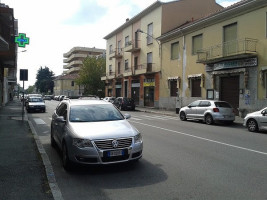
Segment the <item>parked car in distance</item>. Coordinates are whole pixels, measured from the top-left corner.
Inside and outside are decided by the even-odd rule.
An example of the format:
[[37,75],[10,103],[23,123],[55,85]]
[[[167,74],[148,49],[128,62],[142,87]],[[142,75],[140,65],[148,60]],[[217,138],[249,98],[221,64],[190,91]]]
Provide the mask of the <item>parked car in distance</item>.
[[267,107],[264,108],[258,111],[250,113],[248,113],[244,119],[244,121],[243,126],[247,127],[247,129],[251,132],[255,132],[260,131],[267,130]]
[[65,95],[61,95],[58,97],[58,101],[62,101],[65,97]]
[[124,115],[110,103],[100,100],[89,100],[69,99],[60,102],[52,116],[51,127],[51,143],[52,147],[58,146],[62,153],[63,167],[67,170],[71,169],[73,163],[93,165],[98,164],[102,165],[116,163],[135,161],[139,160],[142,156],[143,144],[141,133],[126,120],[131,117],[128,113]]
[[135,110],[135,104],[134,99],[125,97],[117,97],[113,102],[113,103],[118,109],[123,110]]
[[102,99],[107,102],[113,103],[113,101],[117,98],[113,97],[106,97]]
[[52,99],[52,95],[44,95],[43,100],[51,100]]
[[31,96],[33,97],[29,97],[28,100],[26,107],[26,110],[29,112],[35,111],[46,112],[46,108],[44,100],[40,97],[36,96]]
[[179,114],[180,120],[184,121],[188,119],[202,120],[203,121],[207,124],[209,125],[219,121],[224,122],[232,123],[235,119],[235,115],[233,107],[227,102],[223,101],[209,100],[197,100],[184,107],[180,109]]

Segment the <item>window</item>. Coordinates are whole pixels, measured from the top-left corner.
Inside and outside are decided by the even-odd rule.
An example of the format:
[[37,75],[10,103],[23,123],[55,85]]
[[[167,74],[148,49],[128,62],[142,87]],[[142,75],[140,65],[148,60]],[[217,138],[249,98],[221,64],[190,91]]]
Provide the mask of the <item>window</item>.
[[207,107],[211,106],[211,103],[208,101],[201,101],[199,105],[199,107]]
[[121,64],[122,63],[118,62],[118,74],[121,74]]
[[265,23],[266,35],[266,39],[267,37],[267,12],[266,14],[266,18],[265,21],[266,19]]
[[147,54],[147,72],[152,72],[152,60],[153,60],[152,56],[152,52],[151,52]]
[[134,68],[137,69],[138,69],[138,57],[134,57]]
[[201,83],[201,79],[191,79],[192,90],[191,91],[191,97],[201,97],[201,89],[200,85]]
[[148,32],[147,40],[147,44],[152,44],[153,42],[153,23],[152,23],[148,25],[147,28],[147,34]]
[[177,87],[177,80],[170,80],[170,96],[172,97],[176,97],[177,95],[178,90]]
[[113,52],[112,45],[110,45],[109,48],[109,54],[112,54]]
[[179,57],[179,42],[174,42],[176,43],[172,43],[171,46],[171,58],[172,60],[180,58]]
[[74,85],[74,81],[72,81],[71,84],[72,88]]
[[113,74],[112,73],[112,65],[109,65],[109,75]]
[[203,36],[201,33],[200,35],[194,36],[193,36],[192,40],[193,44],[192,49],[192,54],[194,55],[198,53],[196,52],[202,49],[202,44]]
[[265,73],[265,96],[267,99],[267,70]]
[[125,60],[125,71],[128,70],[128,60],[129,59]]
[[129,46],[130,44],[129,40],[129,36],[126,36],[125,39],[125,47]]
[[120,55],[121,51],[121,41],[118,41],[118,52]]
[[236,53],[238,51],[237,34],[237,23],[235,23],[223,27],[224,31],[223,39],[224,41],[223,50],[224,56],[230,55]]

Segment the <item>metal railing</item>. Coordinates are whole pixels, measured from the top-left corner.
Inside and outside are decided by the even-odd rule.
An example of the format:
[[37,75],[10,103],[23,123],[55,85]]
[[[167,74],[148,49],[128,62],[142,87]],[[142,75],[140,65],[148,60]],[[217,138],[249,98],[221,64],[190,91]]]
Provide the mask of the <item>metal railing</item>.
[[197,52],[198,58],[197,62],[203,62],[219,58],[230,56],[238,55],[246,53],[256,53],[256,47],[257,41],[256,39],[246,38],[244,39],[240,39],[227,42],[210,47],[209,48],[200,50]]

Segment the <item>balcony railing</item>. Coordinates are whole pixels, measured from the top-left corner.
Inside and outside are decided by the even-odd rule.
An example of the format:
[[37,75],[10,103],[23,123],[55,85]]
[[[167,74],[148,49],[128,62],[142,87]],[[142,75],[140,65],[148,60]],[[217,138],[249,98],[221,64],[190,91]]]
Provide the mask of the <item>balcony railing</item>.
[[156,72],[156,67],[155,63],[148,63],[144,64],[135,66],[135,74],[142,74]]
[[256,53],[256,49],[257,39],[246,38],[244,39],[240,39],[227,42],[210,47],[206,49],[199,50],[197,53],[198,57],[197,62],[200,63],[206,63],[211,62],[215,60],[233,56],[238,57],[242,57],[240,56],[250,54],[254,54]]
[[140,50],[140,40],[134,40],[127,42],[125,45],[124,51],[127,52],[135,52]]
[[122,58],[123,54],[123,48],[116,48],[115,50],[111,50],[109,55],[109,59],[116,58]]

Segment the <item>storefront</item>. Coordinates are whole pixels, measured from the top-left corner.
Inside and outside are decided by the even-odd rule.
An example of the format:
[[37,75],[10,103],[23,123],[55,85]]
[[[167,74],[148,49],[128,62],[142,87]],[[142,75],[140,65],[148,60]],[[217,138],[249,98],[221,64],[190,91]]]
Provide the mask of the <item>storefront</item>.
[[144,90],[144,106],[153,107],[154,107],[154,97],[155,83],[155,79],[153,78],[147,78],[149,79],[144,79],[144,84],[143,82]]

